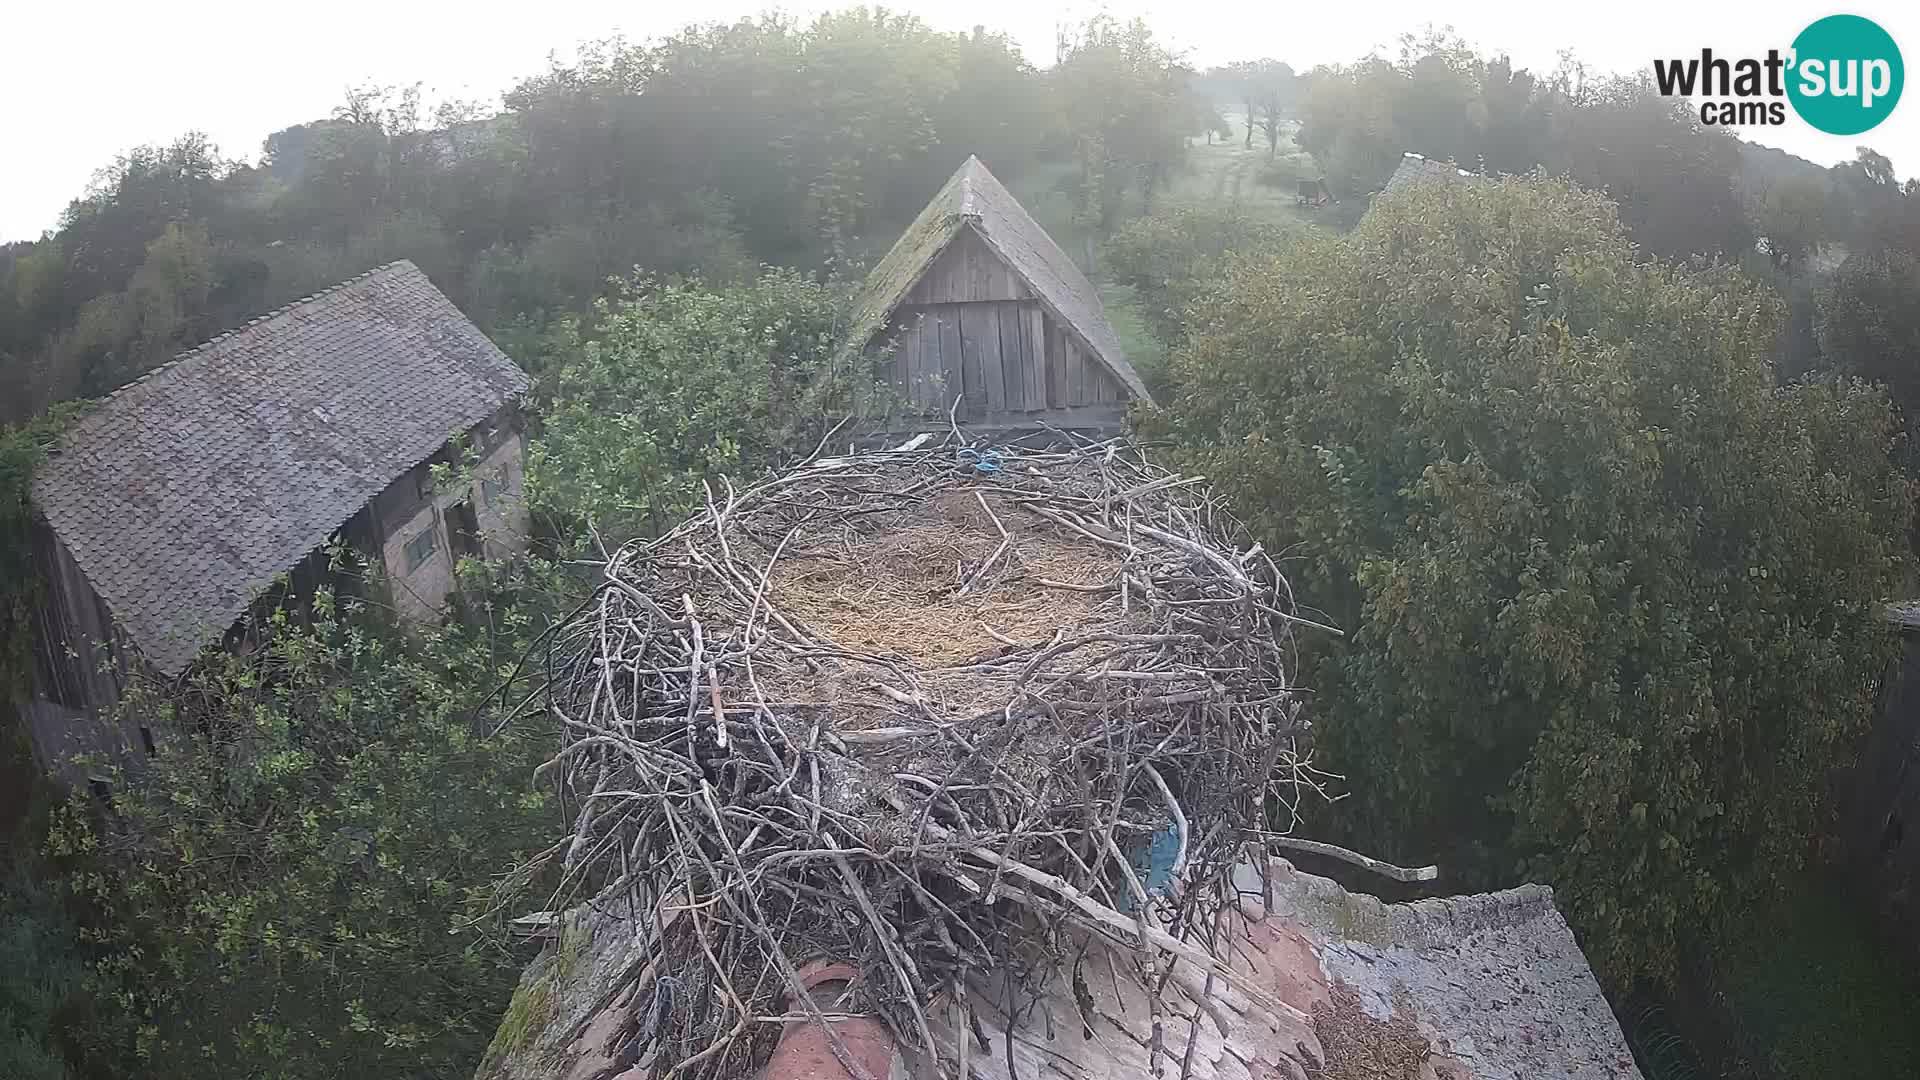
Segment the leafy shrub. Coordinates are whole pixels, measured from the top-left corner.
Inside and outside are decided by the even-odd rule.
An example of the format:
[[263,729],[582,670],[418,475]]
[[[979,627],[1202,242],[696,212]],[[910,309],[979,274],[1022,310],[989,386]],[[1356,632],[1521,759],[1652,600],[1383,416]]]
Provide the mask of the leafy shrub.
[[1320,170],[1309,155],[1297,151],[1285,154],[1261,166],[1256,176],[1256,181],[1265,186],[1293,191],[1299,181],[1320,178]]
[[1886,384],[1911,420],[1920,416],[1920,377],[1916,376],[1915,357],[1920,354],[1920,312],[1913,300],[1920,294],[1920,257],[1893,248],[1863,253],[1848,260],[1816,294],[1815,330],[1825,362],[1843,371]]
[[1896,588],[1910,495],[1889,456],[1898,428],[1884,393],[1849,380],[1776,388],[1768,367],[1780,311],[1773,295],[1731,272],[1686,270],[1640,259],[1604,198],[1546,180],[1427,186],[1378,203],[1352,235],[1304,239],[1286,254],[1237,260],[1173,361],[1182,391],[1169,424],[1199,467],[1237,499],[1276,551],[1299,552],[1297,585],[1350,635],[1317,644],[1302,677],[1317,692],[1319,745],[1352,787],[1337,828],[1392,857],[1437,861],[1462,888],[1547,879],[1602,970],[1619,977],[1664,970],[1678,935],[1725,921],[1799,865],[1819,821],[1824,783],[1872,716],[1876,684],[1892,644],[1875,606]]
[[1292,232],[1284,227],[1257,218],[1227,203],[1173,207],[1128,223],[1109,240],[1105,253],[1107,273],[1115,282],[1133,287],[1139,306],[1155,333],[1169,344],[1184,334],[1187,307],[1209,289],[1211,276],[1231,253],[1275,248],[1285,243]]
[[0,882],[0,1075],[12,1080],[66,1080],[70,1069],[59,1048],[62,1018],[80,995],[85,973],[78,950],[75,928],[59,907],[52,893],[25,872],[24,863],[7,868],[8,876]]
[[178,686],[135,683],[122,706],[166,735],[137,782],[116,782],[110,812],[97,819],[80,796],[55,818],[48,849],[75,867],[67,880],[99,916],[88,932],[98,956],[94,991],[115,1016],[92,1031],[97,1056],[123,1055],[141,1075],[398,1076],[470,1076],[517,979],[522,960],[472,931],[500,875],[545,843],[547,799],[528,782],[549,743],[542,732],[511,726],[488,738],[496,718],[486,699],[543,624],[534,604],[502,606],[488,612],[489,632],[427,628],[404,637],[370,613],[349,614],[323,592],[308,611],[274,610],[248,655],[209,653]]
[[836,367],[847,311],[847,295],[837,284],[819,284],[791,271],[768,271],[758,282],[730,285],[638,279],[597,307],[590,335],[572,323],[555,333],[543,383],[544,432],[529,448],[530,497],[535,510],[560,523],[563,535],[584,535],[573,523],[588,522],[608,536],[622,538],[662,527],[702,499],[702,481],[723,474],[736,478],[755,475],[784,456],[811,450],[837,418],[855,406],[865,385],[858,369]]

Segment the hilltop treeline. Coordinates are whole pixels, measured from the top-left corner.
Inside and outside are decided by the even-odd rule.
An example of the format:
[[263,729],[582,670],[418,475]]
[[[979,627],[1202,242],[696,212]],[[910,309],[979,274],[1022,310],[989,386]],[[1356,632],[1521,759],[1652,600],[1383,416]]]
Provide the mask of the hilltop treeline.
[[958,161],[973,152],[1022,192],[1041,187],[1063,208],[1047,222],[1100,240],[1155,201],[1181,167],[1189,136],[1221,132],[1290,156],[1277,170],[1323,177],[1345,198],[1337,221],[1350,220],[1408,150],[1495,174],[1544,170],[1609,193],[1634,241],[1662,256],[1771,261],[1779,272],[1797,274],[1824,244],[1867,250],[1895,236],[1911,251],[1920,225],[1885,159],[1870,152],[1832,171],[1736,141],[1635,81],[1593,75],[1571,62],[1538,74],[1439,34],[1404,38],[1398,54],[1303,72],[1269,58],[1195,73],[1143,24],[1096,18],[1060,40],[1056,62],[1043,70],[998,32],[937,33],[913,17],[856,7],[803,23],[779,15],[688,29],[656,43],[598,42],[507,89],[495,104],[447,102],[426,110],[419,86],[357,88],[328,116],[281,129],[250,155],[189,132],[168,145],[134,148],[110,164],[40,241],[0,245],[0,422],[17,422],[60,400],[96,396],[239,321],[393,258],[411,257],[479,323],[513,343],[512,328],[587,308],[611,276],[642,270],[739,281],[763,263],[814,270],[870,262]]
[[867,256],[885,244],[964,155],[975,152],[1012,180],[1043,157],[1066,165],[1063,195],[1091,220],[1111,220],[1121,202],[1161,181],[1178,160],[1192,107],[1185,71],[1144,26],[1096,19],[1062,42],[1059,63],[1042,73],[1000,33],[936,33],[913,17],[855,8],[802,24],[777,16],[691,29],[653,44],[598,43],[507,90],[496,109],[450,102],[427,114],[418,88],[358,88],[330,115],[270,135],[256,165],[233,160],[199,134],[131,151],[110,165],[42,241],[0,248],[0,417],[14,422],[60,399],[99,395],[181,349],[253,315],[392,258],[410,257],[489,330],[537,313],[583,309],[610,276],[643,269],[737,279],[761,263],[813,266]]

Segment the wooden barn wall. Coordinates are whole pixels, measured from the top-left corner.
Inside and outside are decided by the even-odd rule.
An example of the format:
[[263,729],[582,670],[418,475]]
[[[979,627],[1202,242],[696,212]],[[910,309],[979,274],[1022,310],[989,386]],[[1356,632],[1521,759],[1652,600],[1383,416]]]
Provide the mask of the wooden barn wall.
[[1129,398],[1123,385],[1037,302],[1029,299],[931,303],[900,308],[895,314],[894,351],[888,372],[895,393],[914,414],[944,416],[957,397],[961,398],[960,419],[977,422],[1011,414],[1059,413],[1061,422],[1073,422],[1073,413],[1102,405],[1101,413],[1112,413]]
[[121,721],[111,713],[124,691],[128,660],[107,609],[59,538],[43,520],[33,523],[31,537],[36,569],[44,590],[34,613],[34,684],[31,694],[15,703],[29,736],[36,759],[52,779],[74,788],[87,783],[98,771],[76,761],[90,759],[136,771],[144,764],[146,747],[156,745],[157,734],[136,720]]
[[901,302],[901,306],[1034,299],[1033,293],[1013,270],[986,243],[972,228],[961,229]]
[[65,545],[44,521],[36,521],[31,532],[37,569],[44,591],[36,613],[35,672],[37,694],[73,709],[101,709],[116,703],[122,695],[124,663],[109,611],[85,577]]

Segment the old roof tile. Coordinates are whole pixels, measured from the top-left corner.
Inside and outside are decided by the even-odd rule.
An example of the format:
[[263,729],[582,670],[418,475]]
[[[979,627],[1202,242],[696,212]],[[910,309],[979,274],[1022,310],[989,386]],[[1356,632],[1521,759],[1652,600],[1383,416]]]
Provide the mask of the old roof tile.
[[159,671],[174,675],[243,612],[249,600],[326,539],[383,488],[446,442],[528,389],[527,377],[408,261],[394,262],[253,320],[198,347],[113,393],[70,430],[35,478],[34,500],[129,638]]

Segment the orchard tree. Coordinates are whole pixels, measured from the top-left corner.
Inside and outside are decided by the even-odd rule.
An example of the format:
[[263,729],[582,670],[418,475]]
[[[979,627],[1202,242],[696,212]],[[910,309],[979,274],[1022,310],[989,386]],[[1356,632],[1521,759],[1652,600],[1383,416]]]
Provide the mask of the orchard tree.
[[1349,635],[1319,643],[1302,674],[1315,693],[1318,747],[1353,792],[1335,826],[1389,858],[1438,861],[1460,889],[1547,880],[1600,967],[1615,978],[1663,970],[1688,932],[1721,927],[1800,864],[1822,821],[1822,795],[1873,714],[1876,684],[1893,645],[1876,605],[1897,590],[1909,507],[1907,485],[1889,457],[1899,428],[1883,392],[1847,379],[1776,387],[1769,364],[1780,313],[1776,297],[1734,271],[1679,269],[1638,254],[1609,201],[1555,181],[1512,179],[1473,185],[1424,185],[1379,201],[1350,236],[1305,238],[1284,254],[1243,258],[1228,273],[1173,360],[1180,391],[1165,422],[1203,471],[1250,513],[1272,550],[1295,554],[1296,588]]
[[1104,14],[1088,20],[1071,40],[1063,42],[1061,59],[1049,75],[1055,96],[1075,146],[1080,173],[1079,192],[1083,221],[1104,236],[1118,224],[1125,193],[1137,186],[1150,213],[1155,192],[1183,159],[1191,115],[1188,82],[1192,72],[1154,36],[1147,24],[1139,18],[1124,24]]
[[1252,132],[1256,127],[1262,131],[1268,144],[1268,156],[1270,160],[1275,156],[1281,122],[1294,106],[1297,93],[1297,78],[1291,66],[1271,58],[1237,63],[1230,68],[1244,102],[1248,127],[1246,147],[1251,148]]

